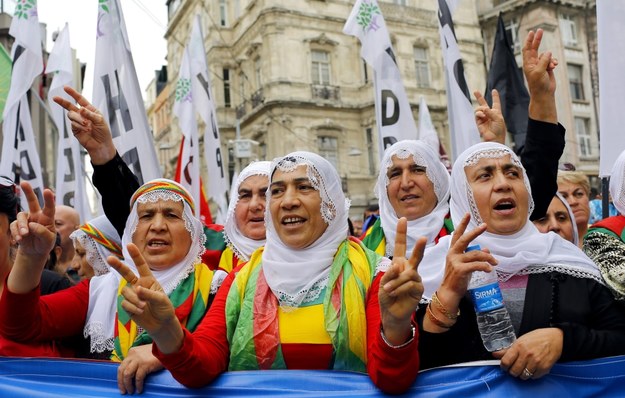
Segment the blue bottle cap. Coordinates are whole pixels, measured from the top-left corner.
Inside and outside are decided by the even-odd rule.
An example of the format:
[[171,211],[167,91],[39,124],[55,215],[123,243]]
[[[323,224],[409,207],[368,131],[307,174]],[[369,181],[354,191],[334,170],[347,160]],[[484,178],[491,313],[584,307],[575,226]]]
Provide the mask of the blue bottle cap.
[[481,250],[481,246],[478,244],[479,245],[474,245],[468,246],[466,250],[465,249],[465,253],[471,251],[477,250]]

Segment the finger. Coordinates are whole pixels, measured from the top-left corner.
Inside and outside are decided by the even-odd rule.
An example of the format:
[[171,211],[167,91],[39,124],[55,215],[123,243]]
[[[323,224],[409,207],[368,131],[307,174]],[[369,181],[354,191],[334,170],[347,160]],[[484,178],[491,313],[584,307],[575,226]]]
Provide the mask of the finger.
[[124,369],[122,376],[122,382],[126,391],[130,394],[134,394],[134,376],[137,370],[137,366],[135,362],[130,362]]
[[540,71],[547,70],[552,56],[552,52],[547,52],[540,54],[540,55],[538,59],[537,67]]
[[406,244],[407,224],[407,220],[405,217],[401,217],[398,221],[396,231],[396,236],[393,255],[395,259],[395,257],[406,257]]
[[534,40],[535,36],[535,32],[530,30],[527,35],[523,46],[522,51],[523,65],[525,66],[527,65],[527,61],[532,57],[532,44]]
[[544,32],[542,28],[538,28],[540,29],[537,29],[536,33],[532,41],[532,48],[536,51],[538,51],[539,48],[542,40],[543,34]]
[[473,93],[477,101],[480,106],[488,106],[488,104],[486,100],[482,94],[481,93],[481,92],[476,90],[474,93]]
[[135,387],[137,394],[141,394],[143,391],[144,382],[148,373],[145,367],[139,366],[135,374],[134,381]]
[[115,256],[108,256],[107,259],[108,264],[126,280],[130,284],[136,284],[138,278],[131,269],[122,262]]
[[28,182],[24,181],[19,184],[27,200],[29,211],[31,213],[35,213],[41,211],[38,199],[31,185]]
[[146,303],[139,301],[136,305],[128,300],[126,299],[122,301],[121,305],[124,310],[129,314],[130,314],[132,318],[132,315],[142,315],[144,311],[143,308],[140,308],[139,305],[143,304],[144,307]]
[[402,283],[397,285],[397,287],[390,292],[389,295],[395,297],[412,297],[416,300],[420,300],[423,292],[423,286],[420,282],[410,279],[411,280],[406,280]]
[[122,395],[127,393],[125,386],[123,377],[125,368],[126,368],[128,364],[127,361],[122,361],[122,363],[118,366],[117,373],[117,385],[119,390]]
[[501,105],[500,96],[497,89],[493,89],[491,93],[492,97],[492,108],[495,110],[501,110]]
[[68,94],[82,107],[86,107],[92,104],[88,101],[77,91],[73,88],[69,86],[64,86],[64,91]]
[[417,271],[419,265],[423,258],[425,248],[427,244],[427,238],[423,237],[420,237],[415,244],[410,257],[409,262],[411,268]]
[[393,284],[387,285],[396,278],[397,278],[400,273],[400,264],[392,263],[389,267],[384,273],[380,281],[380,285],[382,286],[384,290],[388,292],[393,290],[394,286]]
[[27,236],[29,232],[29,213],[27,212],[21,212],[17,214],[16,222],[17,234],[15,238],[16,238],[17,241],[20,241],[22,237]]
[[130,242],[127,246],[130,255],[139,273],[139,277],[152,277],[153,275],[148,265],[142,255],[140,251],[136,245]]
[[89,120],[93,123],[101,123],[103,120],[103,116],[99,113],[93,108],[93,110],[88,109],[90,108],[85,107],[80,110],[80,115]]
[[72,111],[77,112],[79,109],[75,104],[68,100],[59,96],[54,96],[52,100],[68,111]]
[[170,301],[169,300],[160,286],[155,290],[139,286],[136,289],[137,297],[144,302],[148,302],[156,304],[162,304]]
[[44,203],[43,214],[47,217],[48,217],[52,220],[54,219],[55,213],[55,196],[53,192],[49,189],[44,189],[43,195],[44,199]]
[[485,232],[487,227],[485,223],[482,223],[472,230],[463,234],[456,242],[454,247],[449,249],[451,252],[452,248],[456,253],[460,253],[465,252],[467,248],[471,243],[474,240],[483,233]]
[[517,349],[513,346],[507,349],[505,353],[501,359],[500,366],[504,371],[509,371],[509,370],[516,361],[518,357],[519,353]]

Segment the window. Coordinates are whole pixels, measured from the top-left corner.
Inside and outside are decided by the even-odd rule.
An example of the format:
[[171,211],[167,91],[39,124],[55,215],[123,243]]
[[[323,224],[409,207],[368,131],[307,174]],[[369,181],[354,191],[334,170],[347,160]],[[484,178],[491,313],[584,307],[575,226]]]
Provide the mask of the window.
[[258,58],[256,58],[254,62],[256,79],[257,89],[260,89],[262,86],[262,77],[261,60],[259,56]]
[[582,73],[582,66],[578,65],[568,64],[567,67],[568,68],[569,82],[571,97],[574,100],[583,100],[585,99],[584,95]]
[[414,52],[415,65],[416,75],[417,87],[422,88],[426,88],[430,87],[430,77],[428,63],[428,57],[427,48],[415,47]]
[[230,80],[230,70],[224,67],[223,72],[223,78],[224,100],[224,106],[228,108],[232,107],[231,106],[231,94],[230,87],[231,83]]
[[227,7],[226,0],[220,0],[219,3],[220,21],[220,25],[223,27],[227,26]]
[[594,153],[591,135],[589,131],[589,119],[580,117],[575,117],[575,129],[578,141],[578,146],[580,157],[593,157]]
[[560,28],[563,42],[565,46],[577,46],[577,33],[576,24],[575,20],[573,16],[567,14],[563,14],[560,18]]
[[318,143],[319,155],[327,159],[338,171],[338,140],[336,137],[326,136],[318,136]]
[[366,137],[367,151],[368,155],[369,167],[369,175],[376,175],[376,166],[375,168],[376,163],[374,147],[373,136],[373,129],[369,127],[365,129]]
[[519,31],[519,24],[517,19],[513,18],[505,23],[505,29],[508,40],[511,44],[511,48],[513,52],[518,52],[520,49],[520,43],[518,31]]
[[325,51],[313,50],[311,54],[312,60],[312,80],[313,84],[318,85],[330,85],[330,70],[329,53]]

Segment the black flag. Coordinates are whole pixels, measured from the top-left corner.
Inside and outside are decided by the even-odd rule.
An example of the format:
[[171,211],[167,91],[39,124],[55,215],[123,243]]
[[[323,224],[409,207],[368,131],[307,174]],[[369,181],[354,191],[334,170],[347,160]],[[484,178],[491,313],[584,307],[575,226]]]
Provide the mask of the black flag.
[[504,23],[501,14],[499,14],[498,23],[485,92],[485,97],[488,103],[492,106],[492,98],[491,93],[492,89],[497,89],[500,95],[502,112],[508,129],[513,135],[515,150],[518,154],[524,145],[526,134],[528,117],[529,95],[524,83],[523,76],[516,62],[514,54],[506,33]]

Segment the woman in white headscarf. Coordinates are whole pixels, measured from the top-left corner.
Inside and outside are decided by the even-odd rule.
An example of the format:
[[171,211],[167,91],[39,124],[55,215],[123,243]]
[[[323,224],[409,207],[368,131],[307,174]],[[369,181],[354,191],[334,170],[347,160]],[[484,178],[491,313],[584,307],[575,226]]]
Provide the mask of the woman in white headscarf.
[[248,261],[255,250],[265,244],[266,233],[264,216],[265,212],[265,197],[268,185],[271,162],[267,161],[259,161],[252,163],[243,169],[235,181],[232,188],[232,197],[230,201],[223,232],[227,248],[223,251],[220,259],[219,268],[229,272],[241,264]]
[[453,231],[453,225],[448,218],[449,208],[449,174],[436,152],[427,143],[416,140],[404,140],[395,143],[385,150],[374,192],[379,201],[380,218],[364,233],[363,244],[380,255],[390,256],[394,251],[395,233],[398,221],[403,216],[408,220],[407,248],[410,250],[419,237],[426,236],[428,248],[437,243],[440,237],[447,235]]
[[558,192],[557,192],[550,203],[545,216],[532,221],[539,231],[543,233],[553,232],[559,235],[563,238],[573,243],[574,245],[579,246],[579,240],[577,226],[575,222],[574,214],[565,198]]
[[[579,360],[625,353],[625,314],[607,289],[595,264],[572,243],[555,234],[541,234],[529,220],[533,205],[529,183],[524,169],[513,151],[501,144],[481,143],[471,147],[461,154],[455,163],[452,173],[451,213],[456,229],[452,236],[443,238],[435,248],[424,257],[423,263],[444,269],[438,279],[440,286],[423,313],[420,353],[425,368],[492,357],[485,349],[480,339],[473,307],[465,296],[472,271],[496,271],[501,286],[505,305],[510,314],[517,338],[511,347],[492,354],[501,360],[501,367],[520,379],[538,378],[548,373],[556,361]],[[479,245],[482,249],[465,252],[469,245]]]
[[584,238],[583,245],[583,250],[599,267],[607,285],[612,291],[616,299],[620,301],[625,301],[625,150],[619,156],[613,166],[610,179],[610,194],[619,215],[604,219],[592,225]]
[[[80,335],[90,338],[91,353],[95,356],[107,356],[116,361],[124,360],[132,348],[152,343],[150,337],[133,322],[121,306],[119,298],[127,283],[118,273],[113,272],[82,281],[77,285],[49,296],[39,297],[37,286],[41,269],[54,238],[54,224],[49,224],[49,217],[54,215],[54,207],[47,202],[43,210],[39,209],[35,195],[27,183],[22,183],[31,207],[30,211],[20,213],[12,231],[21,246],[16,262],[9,277],[0,304],[0,333],[9,338],[20,341],[46,341]],[[152,282],[158,284],[175,310],[176,319],[190,329],[195,329],[207,310],[211,299],[226,274],[222,271],[212,271],[200,261],[205,239],[200,221],[194,217],[194,203],[189,193],[176,182],[158,178],[143,185],[133,195],[130,206],[131,210],[122,239],[123,253],[129,272],[126,276],[131,283],[136,283],[139,277],[130,278],[140,265],[152,270]],[[128,392],[134,392],[132,381],[138,365],[125,362],[119,369],[126,369],[125,380]],[[135,264],[132,259],[141,253],[141,264]],[[140,391],[145,373],[143,373],[136,388]],[[117,257],[111,256],[108,261],[120,261]]]
[[121,244],[121,240],[117,232],[106,216],[99,216],[82,225],[75,231],[69,235],[72,240],[74,245],[75,255],[70,266],[73,268],[81,279],[89,279],[94,276],[98,276],[103,275],[109,272],[109,267],[105,259],[112,255],[123,259]]
[[[348,238],[348,202],[343,194],[338,173],[326,159],[310,152],[295,152],[272,161],[266,215],[267,241],[236,274],[232,272],[224,282],[208,314],[194,333],[185,330],[173,317],[173,312],[158,287],[128,289],[124,292],[125,300],[122,305],[154,339],[154,352],[176,379],[187,386],[195,387],[207,384],[225,370],[266,369],[332,369],[368,372],[375,384],[385,391],[400,392],[409,387],[416,376],[419,362],[412,319],[423,290],[416,269],[425,244],[425,238],[418,242],[410,259],[405,258],[405,222],[399,222],[393,263],[367,249],[358,240]],[[139,285],[150,278],[150,271],[141,267]],[[115,267],[126,276],[125,267],[120,263]]]

